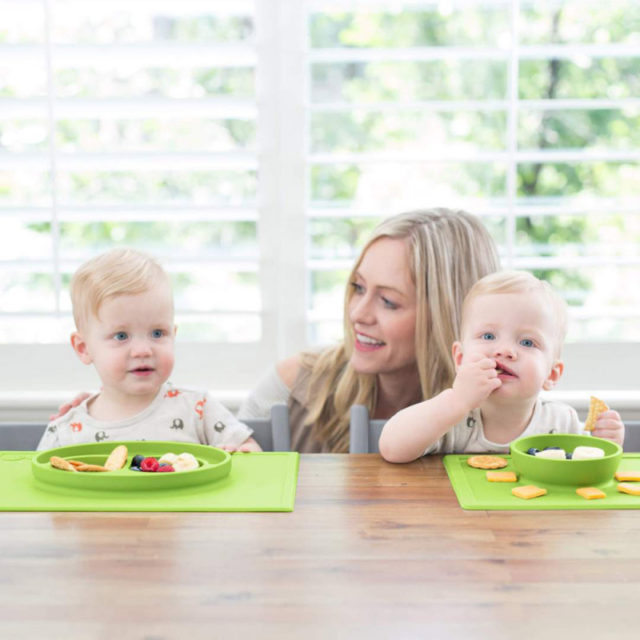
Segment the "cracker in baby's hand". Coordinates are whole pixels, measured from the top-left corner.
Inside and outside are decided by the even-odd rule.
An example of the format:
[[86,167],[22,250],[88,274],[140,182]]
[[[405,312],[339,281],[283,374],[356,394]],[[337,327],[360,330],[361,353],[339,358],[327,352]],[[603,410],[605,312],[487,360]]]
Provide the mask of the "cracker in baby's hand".
[[539,497],[547,494],[547,490],[533,485],[527,485],[525,486],[516,487],[511,490],[513,495],[520,498],[525,499],[529,499]]
[[590,405],[589,410],[584,427],[585,431],[593,431],[595,427],[595,424],[600,414],[609,409],[608,405],[602,400],[591,395],[590,400]]
[[497,469],[505,467],[508,463],[507,460],[498,456],[484,455],[476,455],[467,459],[467,464],[472,467],[482,469]]
[[125,464],[127,460],[128,455],[128,451],[126,445],[119,445],[113,450],[107,459],[104,465],[105,470],[110,471],[114,471],[122,468]]
[[511,471],[487,471],[486,476],[487,480],[491,482],[517,482],[517,476],[515,472]]

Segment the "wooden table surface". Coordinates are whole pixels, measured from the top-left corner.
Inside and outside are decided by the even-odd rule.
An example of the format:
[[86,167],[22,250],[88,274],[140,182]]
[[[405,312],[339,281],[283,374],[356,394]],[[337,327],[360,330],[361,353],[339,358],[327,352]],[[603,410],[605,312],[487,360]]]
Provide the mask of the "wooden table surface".
[[640,511],[465,511],[460,508],[439,456],[404,465],[390,465],[375,455],[302,455],[296,503],[293,513],[0,513],[0,638],[15,638],[461,638],[637,638],[640,600]]

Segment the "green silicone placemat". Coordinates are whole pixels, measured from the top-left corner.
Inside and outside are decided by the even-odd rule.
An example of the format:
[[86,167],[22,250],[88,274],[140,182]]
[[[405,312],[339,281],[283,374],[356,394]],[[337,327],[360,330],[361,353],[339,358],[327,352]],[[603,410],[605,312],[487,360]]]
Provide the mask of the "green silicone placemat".
[[292,511],[294,507],[298,472],[299,454],[295,452],[271,452],[236,454],[232,456],[232,470],[226,478],[208,484],[179,489],[131,492],[69,489],[45,484],[36,480],[31,471],[31,462],[34,452],[0,451],[0,511],[163,511],[167,512],[202,511]]
[[[613,480],[606,484],[598,486],[607,494],[604,499],[586,500],[575,493],[576,487],[545,485],[537,482],[527,481],[526,477],[520,477],[517,483],[500,483],[486,481],[486,471],[470,467],[466,462],[470,455],[446,455],[444,459],[444,464],[461,507],[470,510],[565,510],[588,509],[640,509],[640,497],[621,493],[616,490],[617,481]],[[521,485],[532,484],[547,489],[548,493],[541,497],[525,500],[516,497],[511,494],[511,488]],[[623,454],[619,469],[640,469],[640,453]],[[515,470],[511,464],[510,455],[497,454],[509,461],[508,466],[501,470]]]

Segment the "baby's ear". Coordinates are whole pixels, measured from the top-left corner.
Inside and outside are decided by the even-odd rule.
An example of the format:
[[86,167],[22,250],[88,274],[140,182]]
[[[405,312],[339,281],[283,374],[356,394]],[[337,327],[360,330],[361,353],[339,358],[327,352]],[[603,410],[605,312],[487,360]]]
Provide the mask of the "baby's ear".
[[558,360],[553,363],[551,370],[549,374],[545,380],[542,388],[545,390],[551,390],[557,383],[561,377],[563,373],[564,369],[564,362]]
[[82,337],[78,332],[73,332],[71,335],[71,344],[75,352],[81,361],[85,364],[91,364],[92,359],[88,351],[87,344]]
[[462,344],[458,340],[452,344],[452,355],[455,366],[457,370],[461,364],[463,356]]

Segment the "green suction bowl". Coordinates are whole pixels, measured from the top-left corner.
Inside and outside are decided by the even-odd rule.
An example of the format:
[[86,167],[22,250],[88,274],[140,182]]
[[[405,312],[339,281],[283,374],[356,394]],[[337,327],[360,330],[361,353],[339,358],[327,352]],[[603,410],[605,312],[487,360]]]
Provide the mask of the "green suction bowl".
[[[622,447],[611,441],[591,436],[571,434],[544,434],[521,438],[511,443],[510,450],[512,463],[518,473],[526,479],[544,484],[575,486],[586,486],[603,484],[612,480],[622,456]],[[604,450],[604,457],[595,459],[575,460],[567,460],[542,458],[528,454],[527,450],[533,447],[541,450],[547,447],[560,447],[571,454],[579,446],[599,447]]]
[[[32,473],[37,480],[43,483],[69,489],[113,491],[143,491],[191,487],[219,480],[227,476],[231,472],[232,458],[228,452],[206,445],[176,442],[154,441],[97,443],[67,446],[40,452],[34,455],[32,462]],[[159,457],[168,452],[179,454],[183,452],[191,453],[198,461],[198,468],[189,471],[162,473],[134,471],[130,470],[131,460],[136,455]],[[99,465],[103,465],[111,451],[119,444],[127,445],[128,457],[125,465],[121,470],[106,472],[69,472],[52,467],[48,460],[53,456],[77,460]]]

